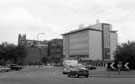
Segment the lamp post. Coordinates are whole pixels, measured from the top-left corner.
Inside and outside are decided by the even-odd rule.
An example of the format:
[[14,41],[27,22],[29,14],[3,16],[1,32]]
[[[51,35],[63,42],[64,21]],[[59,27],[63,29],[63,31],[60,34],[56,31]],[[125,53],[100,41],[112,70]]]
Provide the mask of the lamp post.
[[[38,44],[38,38],[40,34],[46,34],[44,33],[37,33],[37,46]],[[40,60],[41,58],[41,51],[40,53]]]
[[44,33],[37,33],[37,40],[38,42],[38,38],[40,34],[46,34]]

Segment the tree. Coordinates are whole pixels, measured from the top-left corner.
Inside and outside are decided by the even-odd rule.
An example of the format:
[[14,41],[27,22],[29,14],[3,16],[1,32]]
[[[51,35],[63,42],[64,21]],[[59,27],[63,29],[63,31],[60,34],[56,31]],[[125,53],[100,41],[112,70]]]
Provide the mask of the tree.
[[[20,63],[22,64],[23,60],[23,59],[26,55],[25,54],[25,46],[20,45],[16,46],[16,45],[5,42],[3,42],[0,46],[0,59],[6,60],[5,61],[4,65],[7,61],[8,60],[9,60],[13,63],[15,63],[15,64],[19,62]],[[20,59],[20,60],[19,61],[19,59]]]
[[17,54],[14,60],[17,61],[18,59],[19,63],[19,64],[23,64],[23,61],[26,56],[26,54],[25,45],[18,45],[16,48],[16,54]]
[[120,45],[118,45],[116,50],[114,54],[116,56],[114,57],[116,62],[120,61],[123,62],[135,62],[135,42],[129,42],[128,40],[128,43],[123,43]]
[[0,46],[0,55],[1,59],[4,59],[5,61],[5,62],[11,58],[13,57],[12,49],[13,51],[15,47],[15,45],[14,44],[10,44],[6,42],[3,42]]

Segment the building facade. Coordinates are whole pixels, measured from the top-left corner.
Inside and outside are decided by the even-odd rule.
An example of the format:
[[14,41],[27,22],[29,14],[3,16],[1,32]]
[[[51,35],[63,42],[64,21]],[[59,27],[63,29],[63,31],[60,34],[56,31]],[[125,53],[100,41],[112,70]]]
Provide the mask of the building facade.
[[26,34],[23,35],[19,34],[18,37],[18,45],[23,45],[27,46],[31,45],[35,45],[44,47],[48,46],[48,41],[46,40],[42,41],[32,40],[26,39]]
[[25,59],[24,60],[24,64],[32,64],[41,63],[41,59],[44,57],[50,58],[50,61],[53,63],[59,63],[63,58],[63,39],[53,39],[49,41],[44,40],[44,41],[31,40],[27,39],[26,40],[26,36],[25,34],[23,35],[19,34],[18,37],[18,45],[22,45],[26,46],[26,55],[27,55]]
[[[63,59],[63,39],[53,39],[51,41],[49,41],[49,43],[48,43],[48,50],[49,51],[48,54],[49,54],[49,56],[53,59],[52,61],[55,61],[55,63],[57,63],[57,61],[59,62],[61,60]],[[55,59],[57,59],[55,60]],[[56,61],[56,60],[58,60]]]
[[25,46],[26,54],[26,58],[25,56],[23,64],[41,64],[42,63],[42,59],[43,57],[47,57],[48,55],[48,41],[45,40],[43,41],[32,40],[26,39],[26,35],[23,35],[19,34],[18,37],[18,45],[24,45]]
[[43,50],[39,47],[34,45],[28,45],[30,46],[26,46],[26,55],[28,55],[24,58],[23,63],[24,64],[41,64],[41,60],[43,56],[42,51]]
[[96,23],[98,24],[88,26],[88,27],[81,28],[73,31],[67,32],[69,33],[62,34],[63,36],[63,54],[65,55],[65,59],[74,59],[78,58],[82,60],[100,60],[105,61],[112,60],[114,59],[114,55],[113,54],[116,49],[116,48],[118,41],[118,36],[116,31],[113,31],[110,24],[102,23]]

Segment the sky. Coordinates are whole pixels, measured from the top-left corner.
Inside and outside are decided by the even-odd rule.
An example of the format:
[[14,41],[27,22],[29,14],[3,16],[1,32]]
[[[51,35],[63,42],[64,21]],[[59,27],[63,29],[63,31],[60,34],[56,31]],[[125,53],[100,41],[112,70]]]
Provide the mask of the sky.
[[112,24],[112,29],[118,31],[118,41],[119,43],[123,43],[129,41],[135,41],[135,12],[135,0],[0,0],[0,42],[7,42],[17,44],[18,40],[18,34],[26,34],[27,38],[27,39],[36,40],[37,38],[37,34],[40,33],[46,33],[38,35],[38,39],[41,40],[49,40],[55,38],[62,38],[61,34],[65,33],[78,28],[80,24],[84,24],[84,26],[95,24],[97,19],[102,23],[107,23]]

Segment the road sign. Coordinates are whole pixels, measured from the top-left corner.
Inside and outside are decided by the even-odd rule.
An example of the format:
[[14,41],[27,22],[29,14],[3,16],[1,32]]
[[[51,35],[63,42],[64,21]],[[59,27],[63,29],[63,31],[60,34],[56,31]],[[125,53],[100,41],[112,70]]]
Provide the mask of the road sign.
[[128,70],[134,65],[128,62],[111,62],[113,63],[108,63],[108,64],[107,68],[111,70]]
[[127,69],[129,69],[128,65],[129,65],[128,61],[127,63],[125,63],[124,67]]
[[117,65],[117,66],[119,69],[122,68],[122,62],[119,62]]
[[115,69],[114,64],[116,63],[111,63],[110,66],[112,69]]

